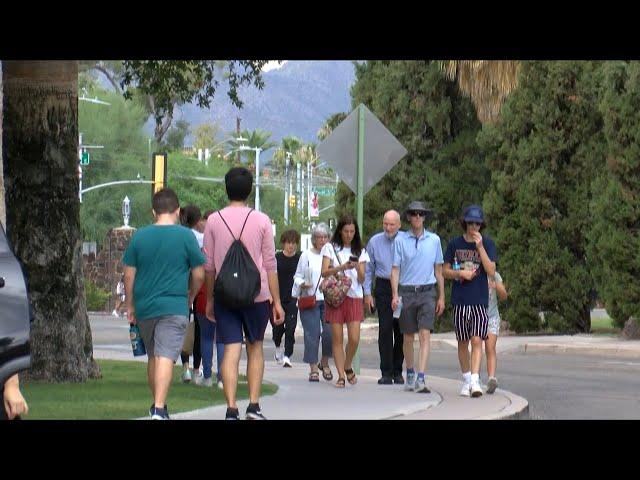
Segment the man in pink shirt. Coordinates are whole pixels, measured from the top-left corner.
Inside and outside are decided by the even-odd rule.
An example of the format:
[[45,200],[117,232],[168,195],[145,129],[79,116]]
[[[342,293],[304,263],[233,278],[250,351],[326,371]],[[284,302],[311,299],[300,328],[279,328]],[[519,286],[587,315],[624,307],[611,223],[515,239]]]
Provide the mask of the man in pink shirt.
[[[248,359],[247,374],[250,402],[246,412],[246,419],[265,419],[259,407],[259,400],[264,369],[263,342],[266,327],[272,314],[276,325],[284,322],[284,312],[280,302],[274,243],[270,217],[247,207],[247,200],[252,190],[253,180],[252,174],[246,168],[238,167],[229,170],[225,176],[225,184],[229,203],[227,207],[210,215],[205,228],[204,241],[207,300],[206,315],[209,320],[217,322],[218,343],[224,343],[225,347],[221,370],[224,392],[227,403],[226,420],[238,420],[239,416],[236,399],[239,364],[244,332]],[[215,300],[213,294],[216,275],[220,270],[228,250],[234,241],[239,238],[243,243],[260,273],[261,288],[251,307],[232,309]]]

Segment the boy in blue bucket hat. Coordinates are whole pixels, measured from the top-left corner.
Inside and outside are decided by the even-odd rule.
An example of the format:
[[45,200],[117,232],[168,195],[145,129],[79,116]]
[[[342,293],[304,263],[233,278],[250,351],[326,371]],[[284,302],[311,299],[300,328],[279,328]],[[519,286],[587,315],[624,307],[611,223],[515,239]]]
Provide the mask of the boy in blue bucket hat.
[[[482,342],[488,338],[488,316],[487,312],[489,297],[488,278],[495,275],[497,256],[496,246],[491,239],[481,234],[486,225],[482,208],[478,205],[470,205],[464,209],[460,222],[464,234],[451,240],[444,256],[444,277],[454,281],[451,300],[453,308],[455,331],[458,344],[458,357],[463,376],[463,383],[460,395],[465,396],[479,397],[483,394],[479,379],[479,373],[482,356]],[[469,342],[473,348],[469,356]]]

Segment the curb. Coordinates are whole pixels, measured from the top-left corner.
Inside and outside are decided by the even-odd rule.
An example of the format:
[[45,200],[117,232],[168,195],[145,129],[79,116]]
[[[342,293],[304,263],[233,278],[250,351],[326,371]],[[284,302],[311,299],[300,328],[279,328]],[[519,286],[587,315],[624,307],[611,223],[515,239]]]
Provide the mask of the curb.
[[636,347],[624,348],[626,347],[595,347],[587,345],[548,344],[536,343],[527,343],[519,347],[519,351],[523,353],[541,353],[564,354],[576,354],[600,356],[611,356],[627,358],[640,358],[640,350]]

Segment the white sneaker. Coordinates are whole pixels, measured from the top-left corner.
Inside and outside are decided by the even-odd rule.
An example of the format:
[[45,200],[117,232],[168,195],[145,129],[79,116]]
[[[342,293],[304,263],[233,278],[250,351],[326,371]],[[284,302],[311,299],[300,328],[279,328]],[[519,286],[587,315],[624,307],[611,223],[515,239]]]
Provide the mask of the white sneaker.
[[472,383],[471,386],[471,396],[475,398],[478,397],[482,396],[483,392],[481,387],[479,383]]
[[189,383],[190,382],[192,378],[190,370],[187,368],[185,369],[183,369],[182,377],[182,381],[185,383]]
[[217,383],[217,387],[222,390],[223,388],[223,383],[222,381],[218,381]]
[[212,377],[206,378],[202,377],[202,379],[197,385],[204,387],[212,387],[213,385],[213,381]]
[[117,310],[114,309],[112,313],[113,316],[115,317],[119,317],[119,315],[117,311]]
[[202,372],[199,370],[194,370],[192,376],[192,380],[190,381],[196,385],[201,385],[204,379]]
[[289,368],[292,368],[292,365],[290,360],[289,357],[285,356],[283,358],[283,363],[282,361],[283,367]]
[[274,358],[275,360],[278,364],[282,365],[284,357],[284,348],[280,347],[276,347],[275,353],[274,354]]
[[470,397],[471,395],[471,384],[464,381],[462,387],[460,391],[460,395],[466,397]]

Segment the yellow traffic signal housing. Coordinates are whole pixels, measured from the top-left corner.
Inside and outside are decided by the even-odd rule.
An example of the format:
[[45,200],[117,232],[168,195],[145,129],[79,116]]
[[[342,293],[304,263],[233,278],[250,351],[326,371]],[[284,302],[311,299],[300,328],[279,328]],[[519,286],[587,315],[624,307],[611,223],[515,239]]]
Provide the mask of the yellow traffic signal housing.
[[152,159],[152,181],[154,182],[152,185],[152,196],[157,192],[166,187],[167,181],[167,153],[154,153]]

